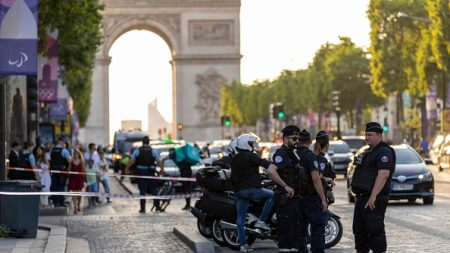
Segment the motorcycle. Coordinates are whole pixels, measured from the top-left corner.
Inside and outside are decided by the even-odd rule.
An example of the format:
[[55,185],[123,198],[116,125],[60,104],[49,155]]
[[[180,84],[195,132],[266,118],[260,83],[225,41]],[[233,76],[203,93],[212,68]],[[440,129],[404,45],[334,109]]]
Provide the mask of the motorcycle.
[[[207,238],[212,238],[219,245],[226,246],[237,251],[240,246],[237,234],[237,227],[235,223],[236,219],[236,211],[234,201],[233,193],[228,191],[220,193],[214,192],[210,192],[206,190],[202,196],[191,209],[191,213],[197,218],[197,225],[200,233]],[[247,243],[250,245],[257,239],[268,239],[277,241],[276,216],[275,210],[272,210],[271,217],[268,225],[271,229],[268,231],[257,229],[254,226],[262,209],[263,202],[251,202],[248,208],[246,220],[244,224],[246,232]],[[325,246],[327,249],[336,245],[341,239],[343,232],[343,227],[339,216],[331,211],[327,211],[327,224],[325,228]],[[309,244],[310,227],[308,229],[308,242]]]

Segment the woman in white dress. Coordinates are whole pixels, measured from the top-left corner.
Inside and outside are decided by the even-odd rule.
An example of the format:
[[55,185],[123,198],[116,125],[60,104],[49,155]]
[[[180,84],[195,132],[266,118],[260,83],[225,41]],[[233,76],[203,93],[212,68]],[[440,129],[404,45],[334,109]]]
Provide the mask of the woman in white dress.
[[[36,149],[36,166],[41,170],[39,173],[40,178],[40,182],[43,186],[42,192],[50,192],[51,180],[51,178],[49,170],[50,165],[44,150],[42,146],[37,146]],[[40,197],[40,201],[41,207],[45,208],[46,207],[48,206],[48,200],[49,196],[47,195],[41,195]]]

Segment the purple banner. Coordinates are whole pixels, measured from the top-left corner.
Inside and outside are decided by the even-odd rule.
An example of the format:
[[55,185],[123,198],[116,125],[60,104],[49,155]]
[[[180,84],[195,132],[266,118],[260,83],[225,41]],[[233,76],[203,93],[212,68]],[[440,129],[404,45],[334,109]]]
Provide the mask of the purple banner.
[[66,119],[67,111],[68,113],[67,99],[59,99],[58,98],[57,103],[53,104],[50,105],[50,116],[52,119],[59,120],[64,120]]
[[53,103],[57,102],[58,72],[57,42],[57,32],[50,34],[50,35],[46,45],[46,49],[48,53],[46,57],[42,56],[38,56],[38,96],[39,102],[49,103]]
[[0,74],[17,75],[37,75],[37,22],[38,0],[0,0]]

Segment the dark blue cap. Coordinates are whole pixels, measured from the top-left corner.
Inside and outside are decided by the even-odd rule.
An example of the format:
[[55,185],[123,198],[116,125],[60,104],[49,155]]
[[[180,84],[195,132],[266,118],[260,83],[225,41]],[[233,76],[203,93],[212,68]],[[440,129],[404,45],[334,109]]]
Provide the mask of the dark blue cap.
[[280,131],[283,133],[283,137],[295,135],[299,135],[300,131],[300,130],[297,126],[293,125],[289,125],[285,127]]
[[372,132],[383,133],[383,129],[379,123],[375,122],[370,122],[366,124],[366,128],[365,131],[368,132]]

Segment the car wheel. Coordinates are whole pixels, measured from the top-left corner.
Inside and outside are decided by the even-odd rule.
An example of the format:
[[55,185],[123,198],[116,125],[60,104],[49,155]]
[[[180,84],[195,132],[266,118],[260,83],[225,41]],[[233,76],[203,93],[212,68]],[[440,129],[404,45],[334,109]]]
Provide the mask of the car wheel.
[[434,197],[424,197],[423,199],[423,203],[426,205],[430,205],[433,204],[434,200]]

